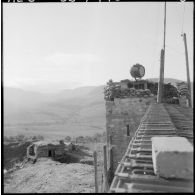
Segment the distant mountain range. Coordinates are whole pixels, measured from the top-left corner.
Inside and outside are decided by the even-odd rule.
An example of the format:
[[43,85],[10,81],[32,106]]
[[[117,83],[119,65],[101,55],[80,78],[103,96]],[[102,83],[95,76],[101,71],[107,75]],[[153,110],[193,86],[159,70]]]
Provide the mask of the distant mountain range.
[[[88,86],[72,89],[65,89],[58,93],[54,93],[46,94],[35,92],[23,90],[18,88],[4,87],[4,113],[5,133],[31,133],[36,130],[36,134],[46,134],[46,132],[59,135],[63,132],[66,132],[66,134],[76,133],[87,134],[88,132],[93,134],[94,133],[101,132],[105,131],[105,127],[106,123],[104,95],[103,92],[104,86]],[[174,86],[176,82],[181,82],[181,80],[173,79],[167,78],[169,79],[165,79],[166,84],[167,83],[171,82]],[[158,78],[152,78],[151,81],[158,82]]]
[[70,136],[94,134],[105,131],[105,107],[103,90],[104,86],[89,86],[87,87],[82,87],[74,89],[65,89],[58,93],[50,94],[45,94],[34,92],[22,90],[22,89],[6,87],[4,89],[4,122],[5,126],[4,131],[5,135],[27,134],[31,135],[32,134],[47,136],[48,135],[54,135],[58,136],[63,135],[72,135]]

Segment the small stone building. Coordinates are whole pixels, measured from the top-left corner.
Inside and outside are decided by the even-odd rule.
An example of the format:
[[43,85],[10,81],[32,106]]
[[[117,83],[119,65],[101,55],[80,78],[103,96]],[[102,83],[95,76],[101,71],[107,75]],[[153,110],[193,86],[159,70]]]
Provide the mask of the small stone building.
[[58,141],[53,142],[55,141],[39,141],[35,142],[27,148],[27,156],[28,158],[32,158],[36,159],[40,157],[52,157],[54,160],[56,156],[63,155],[64,155],[66,151],[67,148],[63,141],[57,142]]

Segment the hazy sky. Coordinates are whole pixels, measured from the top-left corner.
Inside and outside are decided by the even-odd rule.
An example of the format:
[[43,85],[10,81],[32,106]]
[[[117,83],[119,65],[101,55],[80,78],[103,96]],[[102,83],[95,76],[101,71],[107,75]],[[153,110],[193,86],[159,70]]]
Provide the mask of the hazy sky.
[[[144,78],[159,77],[160,55],[160,50],[163,45],[163,28],[164,6],[164,2],[134,2],[97,3],[65,3],[3,4],[4,18],[3,17],[4,44],[4,79],[5,85],[22,87],[48,91],[49,90],[65,88],[72,88],[85,85],[100,85],[104,84],[111,78],[115,81],[119,81],[123,79],[131,79],[129,72],[131,66],[136,63],[140,63],[145,66],[146,73]],[[169,77],[184,80],[186,80],[186,70],[183,40],[181,36],[182,29],[183,13],[184,13],[183,29],[187,36],[191,82],[193,78],[193,2],[184,2],[185,13],[181,2],[167,2],[167,27],[165,67],[165,77]]]

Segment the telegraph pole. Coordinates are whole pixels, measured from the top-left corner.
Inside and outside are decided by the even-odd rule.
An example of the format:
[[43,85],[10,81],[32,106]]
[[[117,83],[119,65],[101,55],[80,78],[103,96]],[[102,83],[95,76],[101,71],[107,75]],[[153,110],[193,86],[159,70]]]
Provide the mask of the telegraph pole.
[[190,81],[189,68],[189,64],[188,55],[187,44],[186,35],[184,32],[182,35],[183,37],[185,49],[185,53],[186,63],[186,67],[187,77],[187,81],[189,93],[189,99],[188,97],[189,103],[189,107],[191,107],[191,85]]
[[164,66],[163,68],[164,64],[164,51],[165,50],[161,49],[160,64],[160,76],[158,86],[158,92],[157,99],[157,103],[161,103],[162,101],[163,86],[163,72]]
[[162,103],[163,90],[164,80],[164,71],[165,55],[165,44],[166,28],[166,3],[165,1],[164,10],[164,34],[163,49],[161,49],[160,65],[160,74],[159,79],[158,88],[157,103]]

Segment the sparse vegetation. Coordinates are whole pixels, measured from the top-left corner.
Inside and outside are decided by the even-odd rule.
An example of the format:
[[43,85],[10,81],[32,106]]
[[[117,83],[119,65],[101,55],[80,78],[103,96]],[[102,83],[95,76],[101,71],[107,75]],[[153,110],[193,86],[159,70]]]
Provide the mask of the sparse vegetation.
[[69,136],[68,135],[65,139],[65,141],[70,142],[71,141],[71,137]]
[[26,155],[26,150],[27,148],[32,142],[42,140],[44,139],[43,136],[37,135],[39,136],[33,136],[27,137],[21,134],[20,134],[16,136],[4,137],[4,169],[8,170],[9,169],[13,168],[16,164],[24,160],[24,159]]
[[[5,136],[4,139],[4,167],[5,169],[9,169],[11,168],[17,163],[23,160],[26,155],[26,150],[29,145],[33,143],[31,142],[39,141],[44,139],[44,137],[39,135],[35,136],[32,136],[28,137],[21,134],[20,134],[16,136],[11,136],[9,137]],[[97,143],[101,143],[105,142],[106,138],[106,133],[104,132],[103,134],[97,133],[95,135],[91,136],[80,136],[76,137],[76,143],[81,145],[85,144],[85,146],[92,143],[94,144]],[[66,136],[63,141],[69,142],[74,139],[69,136]],[[88,150],[93,149],[88,147],[87,147]]]

